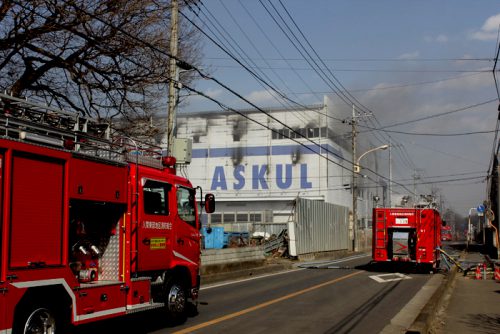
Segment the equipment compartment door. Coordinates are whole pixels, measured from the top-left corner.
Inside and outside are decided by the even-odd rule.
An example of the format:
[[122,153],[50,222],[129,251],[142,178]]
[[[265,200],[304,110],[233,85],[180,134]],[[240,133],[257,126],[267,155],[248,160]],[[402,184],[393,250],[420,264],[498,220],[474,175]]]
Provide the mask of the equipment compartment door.
[[9,268],[29,267],[38,267],[58,265],[63,265],[63,213],[64,175],[64,161],[32,155],[17,154],[13,156],[12,167],[11,208]]

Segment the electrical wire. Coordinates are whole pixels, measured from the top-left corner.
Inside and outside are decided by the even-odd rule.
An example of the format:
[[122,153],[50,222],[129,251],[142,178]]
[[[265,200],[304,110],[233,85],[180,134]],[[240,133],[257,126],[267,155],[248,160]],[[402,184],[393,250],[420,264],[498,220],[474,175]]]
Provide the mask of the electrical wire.
[[[183,61],[180,58],[174,57],[150,44],[145,42],[139,38],[128,33],[122,30],[86,11],[80,8],[80,10],[106,24],[118,30],[125,35],[143,43],[144,43],[156,51],[166,55],[179,61]],[[200,76],[206,79],[209,79],[215,82],[236,96],[253,106],[253,107],[267,115],[267,116],[273,118],[270,115],[260,108],[256,106],[236,92],[225,85],[218,80],[209,76],[205,74],[195,67],[192,68],[197,71]],[[205,94],[192,88],[188,86],[184,85],[184,87],[196,94],[203,96],[209,99],[218,104],[224,109],[232,111],[238,113],[237,111],[221,104],[221,102],[211,98]],[[318,153],[302,143],[297,141],[292,138],[288,138],[309,149],[315,153]],[[340,167],[350,171],[352,171],[330,159],[329,161],[340,166]],[[261,123],[260,125],[272,131],[274,130],[270,128]],[[251,119],[240,113],[239,114],[259,124],[259,122]],[[374,173],[382,178],[386,179],[384,176]],[[349,162],[347,159],[341,158],[345,161]],[[310,141],[316,145],[319,145],[312,141]],[[296,134],[300,136],[300,132]],[[286,127],[286,124],[281,123]],[[173,80],[171,77],[169,80]]]
[[413,123],[431,119],[444,116],[447,115],[471,109],[488,104],[494,102],[498,100],[497,98],[493,98],[495,99],[491,99],[471,105],[470,105],[456,109],[445,112],[432,115],[419,118],[412,120],[400,122],[388,125],[386,125],[376,129],[377,130],[382,130],[393,127],[398,126],[405,125]]
[[[257,68],[259,69],[260,77],[263,78],[262,81],[269,82],[269,86],[273,86],[272,92],[277,92],[279,93],[274,93],[281,97],[286,96],[283,92],[278,92],[277,85],[273,81],[262,69],[258,68],[256,63],[248,57],[248,55],[230,35],[228,31],[223,27],[217,19],[203,3],[201,3],[205,9],[215,21],[231,39],[238,47],[248,58],[243,57],[240,55],[239,59],[245,60],[246,59],[250,59],[252,64],[246,63],[248,68]],[[263,58],[263,56],[259,49],[253,42],[245,31],[237,21],[223,2],[220,0],[221,4],[234,23],[246,39],[252,46],[256,53]],[[309,123],[311,119],[307,120],[305,119],[306,115],[304,112],[303,116],[299,117],[299,114],[292,114],[296,117],[301,119],[305,124]],[[287,85],[285,81],[273,70],[274,75],[280,80],[283,85],[290,91],[290,89]],[[288,103],[286,105],[291,109],[293,108],[291,103],[287,100],[283,100]],[[275,99],[280,103],[285,106],[279,98],[275,96]],[[268,86],[262,84],[261,81],[258,81],[264,88],[268,88]]]

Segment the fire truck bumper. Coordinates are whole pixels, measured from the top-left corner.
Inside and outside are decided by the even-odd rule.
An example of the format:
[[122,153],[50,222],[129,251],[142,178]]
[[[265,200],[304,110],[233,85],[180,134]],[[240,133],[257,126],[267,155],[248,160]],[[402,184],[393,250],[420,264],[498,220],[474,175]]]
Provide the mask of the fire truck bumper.
[[198,299],[200,284],[201,280],[201,276],[198,274],[197,276],[196,285],[195,287],[191,289],[190,294],[193,301],[196,301]]
[[195,288],[191,289],[191,299],[194,301],[198,299],[199,291],[199,289],[198,288]]

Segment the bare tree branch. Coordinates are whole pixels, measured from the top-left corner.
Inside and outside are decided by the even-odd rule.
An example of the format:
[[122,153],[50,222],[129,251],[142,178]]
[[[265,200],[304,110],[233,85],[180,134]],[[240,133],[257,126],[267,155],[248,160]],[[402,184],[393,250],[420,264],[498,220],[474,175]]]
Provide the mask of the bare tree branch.
[[[170,0],[95,1],[91,0],[3,0],[0,5],[0,90],[7,90],[18,96],[34,98],[44,101],[51,101],[61,107],[73,109],[83,114],[100,117],[114,117],[118,115],[127,118],[138,116],[147,118],[156,113],[166,111],[166,84],[169,80],[168,66],[169,62],[168,51],[169,40]],[[198,33],[188,25],[180,23],[180,59],[196,65],[199,61]],[[183,75],[182,79],[187,83],[196,78]]]

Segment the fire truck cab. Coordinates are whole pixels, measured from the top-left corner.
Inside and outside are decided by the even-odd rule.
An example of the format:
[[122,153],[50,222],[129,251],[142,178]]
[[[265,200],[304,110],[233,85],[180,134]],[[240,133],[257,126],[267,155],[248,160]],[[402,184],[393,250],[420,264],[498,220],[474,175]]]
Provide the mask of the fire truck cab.
[[374,262],[410,262],[426,266],[432,266],[435,270],[439,265],[439,261],[440,253],[438,249],[441,245],[441,231],[442,221],[438,211],[430,208],[374,208],[373,213],[373,223],[372,258]]
[[[200,208],[196,200],[197,194],[203,195],[186,179],[175,174],[174,159],[162,156],[159,148],[114,135],[109,125],[98,123],[70,113],[0,94],[0,333],[64,333],[67,323],[77,325],[141,311],[163,308],[167,317],[180,318],[185,316],[187,301],[196,301],[200,282]],[[215,201],[213,195],[207,194],[204,199],[205,212],[214,212]]]

